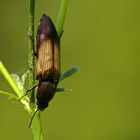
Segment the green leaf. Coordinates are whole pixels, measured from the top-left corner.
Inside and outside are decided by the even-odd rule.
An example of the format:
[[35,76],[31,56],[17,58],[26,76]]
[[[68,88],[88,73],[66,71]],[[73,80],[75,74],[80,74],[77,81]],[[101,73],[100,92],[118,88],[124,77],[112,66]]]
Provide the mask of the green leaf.
[[61,81],[71,76],[79,70],[80,69],[76,66],[72,68],[67,71],[61,75],[60,80]]
[[56,92],[63,92],[72,91],[72,89],[59,88],[58,89],[57,87]]
[[60,8],[58,13],[58,17],[56,25],[57,32],[59,37],[61,37],[61,36],[63,32],[63,26],[65,21],[67,6],[68,0],[61,0]]
[[[32,122],[31,129],[34,136],[34,140],[43,140],[43,135],[41,121],[40,112],[37,112],[37,113],[34,117]],[[31,118],[34,112],[30,114],[30,118]]]
[[30,71],[28,69],[22,76],[21,80],[22,82],[22,86],[25,87],[25,83],[26,83],[28,76],[29,78]]
[[11,93],[5,91],[1,91],[0,89],[0,94],[2,94],[8,96],[12,98],[16,98],[17,100],[17,96]]
[[24,95],[25,93],[25,92],[24,88],[22,84],[22,82],[18,74],[11,74],[11,76],[13,80],[20,90],[20,92],[21,90]]

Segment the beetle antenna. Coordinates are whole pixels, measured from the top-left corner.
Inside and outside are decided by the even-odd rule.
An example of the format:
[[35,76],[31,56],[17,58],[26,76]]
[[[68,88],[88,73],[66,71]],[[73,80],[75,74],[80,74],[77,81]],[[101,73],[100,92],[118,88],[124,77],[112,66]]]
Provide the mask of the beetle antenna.
[[32,116],[29,124],[29,129],[31,127],[33,120],[36,114],[39,110],[38,107]]

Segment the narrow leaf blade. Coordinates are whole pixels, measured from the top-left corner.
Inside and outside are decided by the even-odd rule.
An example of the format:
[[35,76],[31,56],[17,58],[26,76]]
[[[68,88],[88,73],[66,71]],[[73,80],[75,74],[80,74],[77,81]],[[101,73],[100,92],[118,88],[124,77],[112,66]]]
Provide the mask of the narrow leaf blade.
[[59,88],[58,89],[57,87],[56,92],[63,92],[72,91],[72,89]]
[[79,69],[77,66],[74,66],[74,67],[70,69],[61,75],[60,80],[61,81],[71,76],[76,73]]
[[17,100],[17,96],[11,93],[5,91],[1,91],[0,89],[0,94],[2,94],[8,96],[12,98],[16,98]]

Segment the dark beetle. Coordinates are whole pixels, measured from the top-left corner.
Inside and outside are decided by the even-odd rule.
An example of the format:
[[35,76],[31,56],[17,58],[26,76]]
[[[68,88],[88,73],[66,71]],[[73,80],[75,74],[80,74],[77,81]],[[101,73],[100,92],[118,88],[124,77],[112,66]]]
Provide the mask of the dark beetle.
[[[37,109],[34,113],[31,119],[29,126],[30,128],[33,119],[35,115],[38,111],[42,111],[47,107],[49,102],[53,97],[54,96],[61,73],[60,68],[60,39],[58,35],[54,25],[50,17],[43,14],[39,24],[38,27],[36,41],[36,52],[34,51],[36,58],[36,65],[37,79],[39,79],[39,82],[36,96],[37,102]],[[36,86],[32,88],[32,89],[36,87]]]
[[36,97],[38,110],[43,110],[47,107],[49,102],[53,97],[55,93],[56,88],[61,74],[60,67],[60,40],[58,36],[57,32],[54,25],[52,21],[49,17],[44,14],[43,14],[39,24],[38,27],[37,36],[36,41],[37,39],[36,46],[36,54],[35,52],[36,58],[36,66],[37,76],[39,80],[38,88]]

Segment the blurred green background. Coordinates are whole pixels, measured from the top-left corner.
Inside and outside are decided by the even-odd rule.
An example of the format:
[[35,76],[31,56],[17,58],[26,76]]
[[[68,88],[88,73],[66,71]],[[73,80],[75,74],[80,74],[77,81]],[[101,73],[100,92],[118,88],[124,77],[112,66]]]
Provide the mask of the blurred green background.
[[[140,0],[88,0],[84,1],[78,0],[72,1],[70,0],[68,6],[66,21],[64,27],[64,32],[61,43],[62,65],[62,72],[77,64],[80,68],[80,71],[72,77],[60,83],[59,87],[72,88],[73,92],[62,93],[58,93],[51,102],[48,109],[47,109],[41,114],[45,138],[49,140],[140,140],[140,5]],[[0,0],[0,58],[6,66],[10,73],[15,73],[22,74],[27,68],[28,36],[28,0],[24,1],[15,0],[9,1]],[[31,131],[28,127],[28,114],[18,102],[12,103],[8,101],[7,97],[0,95],[0,139],[9,140],[33,140]],[[36,3],[35,31],[37,29],[37,25],[42,13],[45,13],[51,17],[55,24],[57,17],[60,1],[58,0],[38,0]],[[12,92],[4,78],[0,74],[0,89]]]

